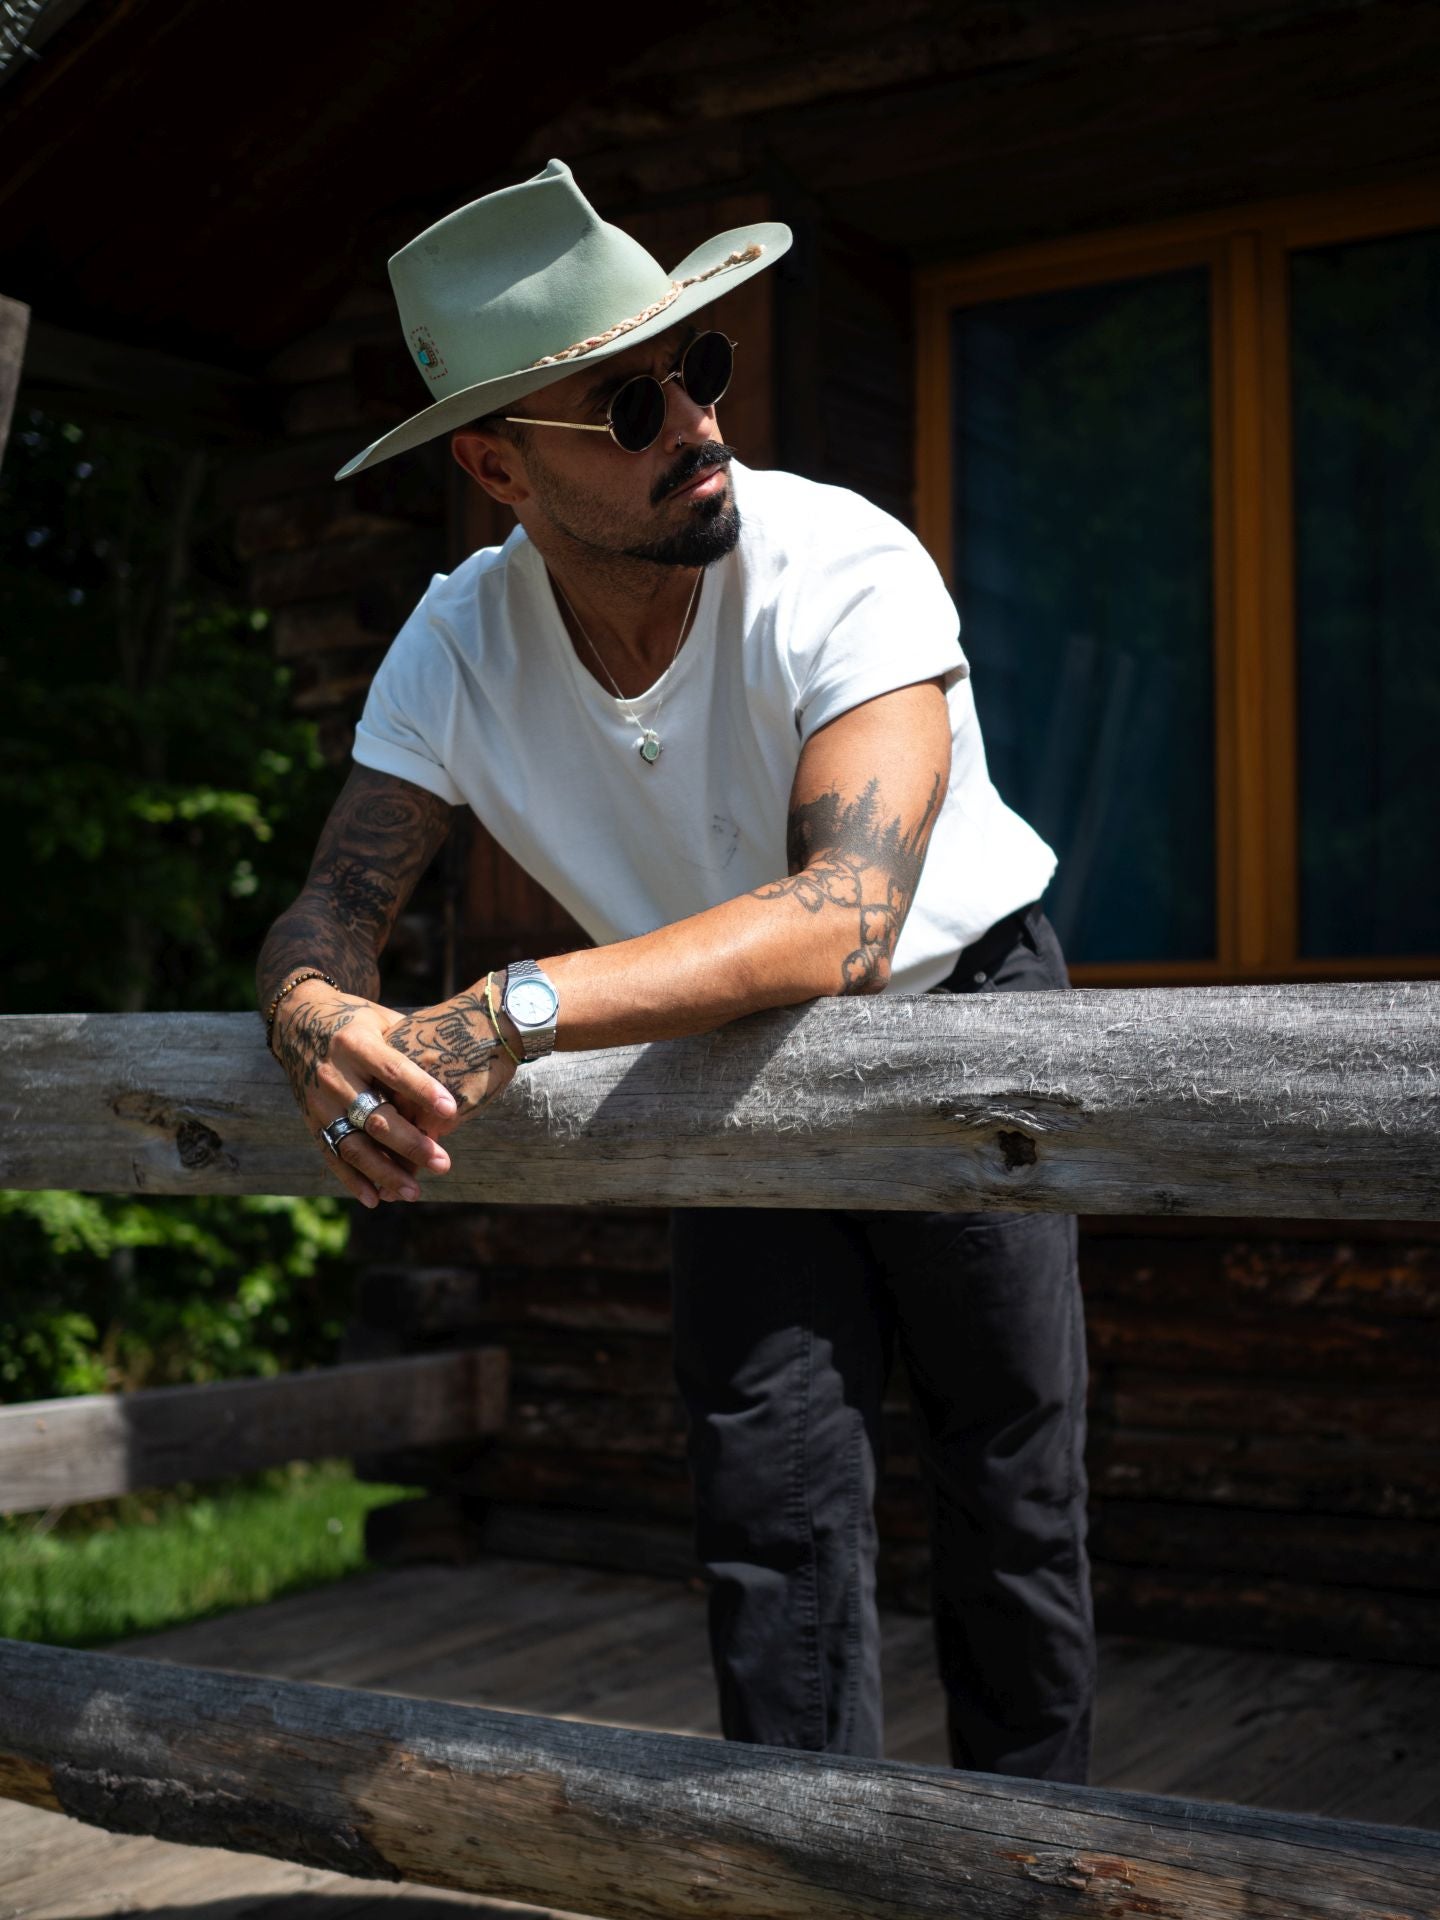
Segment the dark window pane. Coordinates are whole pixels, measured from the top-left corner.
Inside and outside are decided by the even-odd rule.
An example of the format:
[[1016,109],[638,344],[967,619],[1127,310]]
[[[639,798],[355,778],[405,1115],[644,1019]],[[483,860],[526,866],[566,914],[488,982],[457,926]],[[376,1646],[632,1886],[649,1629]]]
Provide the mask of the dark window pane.
[[1002,795],[1046,837],[1061,859],[1046,907],[1074,961],[1201,959],[1215,953],[1214,745],[1208,276],[1198,270],[960,310],[953,315],[955,581],[992,773]]
[[1301,951],[1308,956],[1440,954],[1440,889],[1435,876],[1440,832],[1440,232],[1297,253],[1291,264],[1301,816]]

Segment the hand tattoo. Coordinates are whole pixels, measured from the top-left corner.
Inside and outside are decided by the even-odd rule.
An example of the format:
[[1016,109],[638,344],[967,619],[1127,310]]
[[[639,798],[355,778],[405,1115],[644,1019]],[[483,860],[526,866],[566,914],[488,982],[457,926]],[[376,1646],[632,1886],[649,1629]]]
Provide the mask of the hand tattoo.
[[340,995],[321,1002],[311,997],[277,1019],[273,1037],[274,1051],[286,1074],[301,1112],[305,1112],[309,1096],[317,1087],[320,1066],[327,1060],[333,1040],[363,1009],[365,1002]]
[[461,1115],[474,1111],[508,1083],[506,1069],[511,1063],[495,1033],[481,994],[468,990],[441,1004],[412,1013],[386,1034],[387,1042],[445,1085],[454,1096]]
[[787,852],[791,877],[755,890],[754,897],[765,901],[791,897],[813,915],[833,906],[857,913],[859,943],[842,961],[840,993],[847,995],[880,991],[888,979],[891,959],[912,900],[940,804],[941,782],[937,773],[923,814],[907,834],[898,815],[882,828],[878,815],[879,782],[875,778],[847,805],[834,789],[792,809],[787,827]]

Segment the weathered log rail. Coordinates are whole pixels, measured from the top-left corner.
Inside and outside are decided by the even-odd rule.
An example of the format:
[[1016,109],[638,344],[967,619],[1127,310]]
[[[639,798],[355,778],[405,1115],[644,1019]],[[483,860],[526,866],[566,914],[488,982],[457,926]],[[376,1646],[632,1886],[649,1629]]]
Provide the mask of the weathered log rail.
[[0,1513],[14,1513],[105,1499],[137,1490],[212,1479],[303,1460],[350,1456],[360,1439],[367,1449],[429,1448],[478,1439],[505,1426],[509,1359],[504,1349],[491,1347],[308,1370],[291,1374],[0,1406]]
[[1440,1835],[1136,1794],[743,1746],[3,1642],[5,1682],[0,1722],[0,1786],[8,1795],[117,1831],[268,1854],[365,1878],[414,1881],[629,1920],[686,1920],[923,1920],[1035,1920],[1038,1915],[1156,1915],[1193,1920],[1433,1920],[1440,1907]]
[[[119,1831],[258,1852],[371,1878],[402,1879],[613,1916],[769,1920],[1142,1913],[1212,1920],[1433,1920],[1440,1911],[1440,1835],[1130,1794],[683,1739],[0,1642],[0,1793]],[[1440,982],[828,1002],[669,1045],[558,1057],[526,1070],[498,1106],[452,1137],[454,1172],[426,1193],[449,1200],[948,1207],[1418,1219],[1440,1217]],[[326,1189],[324,1164],[299,1136],[287,1090],[247,1016],[31,1016],[0,1021],[0,1185],[131,1191],[304,1193]],[[31,1449],[32,1492],[85,1483],[83,1427],[114,1412],[81,1410],[49,1466]],[[151,1410],[156,1458],[174,1450],[173,1401]]]
[[[715,1034],[642,1048],[556,1056],[522,1072],[500,1103],[453,1136],[453,1172],[424,1184],[429,1199],[585,1203],[1014,1208],[1063,1211],[1420,1219],[1440,1217],[1440,982],[1398,982],[842,1000],[751,1018]],[[304,1193],[327,1190],[325,1167],[300,1136],[286,1087],[248,1015],[12,1016],[0,1022],[0,1185],[122,1191]]]

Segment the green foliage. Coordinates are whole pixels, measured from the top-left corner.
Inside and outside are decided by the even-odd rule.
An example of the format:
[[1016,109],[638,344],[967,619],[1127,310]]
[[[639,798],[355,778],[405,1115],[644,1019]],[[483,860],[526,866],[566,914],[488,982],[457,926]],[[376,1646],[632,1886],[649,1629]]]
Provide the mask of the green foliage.
[[[337,780],[320,758],[311,724],[294,715],[288,673],[274,661],[265,614],[246,604],[233,551],[233,522],[213,504],[206,456],[113,424],[67,420],[25,406],[23,393],[0,472],[0,801],[7,823],[7,911],[0,919],[5,1012],[251,1008],[254,959],[266,927],[297,890]],[[345,1304],[347,1211],[341,1200],[131,1198],[52,1192],[0,1195],[0,1398],[7,1401],[289,1369],[333,1359]]]
[[45,1191],[0,1193],[0,1231],[5,1249],[8,1288],[0,1315],[0,1399],[9,1401],[284,1371],[333,1359],[342,1326],[349,1275],[344,1255],[349,1220],[340,1199],[235,1198],[145,1199]]
[[229,547],[230,523],[209,505],[205,457],[109,424],[78,425],[29,409],[18,415],[0,474],[0,801],[8,823],[9,893],[25,910],[5,917],[6,1011],[248,1007],[252,1002],[253,959],[266,927],[295,891],[336,781],[317,751],[313,727],[291,711],[289,674],[273,660],[265,614],[244,604]]
[[403,1488],[358,1484],[346,1467],[329,1463],[293,1467],[220,1486],[177,1490],[166,1497],[133,1497],[76,1511],[52,1528],[31,1515],[0,1522],[0,1637],[76,1646],[99,1644],[119,1636],[157,1630],[236,1606],[260,1604],[283,1594],[334,1580],[364,1568],[363,1519],[369,1508],[400,1496]]

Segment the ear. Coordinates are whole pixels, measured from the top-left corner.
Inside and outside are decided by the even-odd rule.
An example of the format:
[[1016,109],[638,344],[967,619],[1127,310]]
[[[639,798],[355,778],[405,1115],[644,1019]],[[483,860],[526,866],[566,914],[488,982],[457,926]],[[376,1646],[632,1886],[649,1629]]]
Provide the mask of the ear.
[[522,455],[515,445],[496,434],[473,427],[457,429],[452,435],[450,443],[452,455],[461,468],[485,491],[499,502],[514,507],[530,497]]

